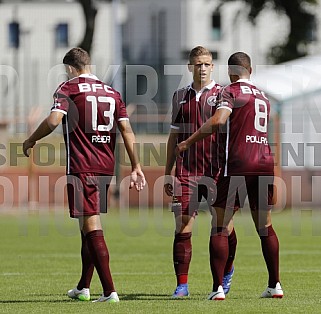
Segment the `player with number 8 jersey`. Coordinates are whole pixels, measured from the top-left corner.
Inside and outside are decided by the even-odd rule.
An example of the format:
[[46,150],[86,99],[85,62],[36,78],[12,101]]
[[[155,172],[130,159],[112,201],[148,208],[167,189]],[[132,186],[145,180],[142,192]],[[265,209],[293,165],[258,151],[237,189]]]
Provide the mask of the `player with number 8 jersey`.
[[225,126],[218,133],[218,140],[220,159],[219,157],[220,165],[225,176],[238,175],[273,175],[274,167],[274,162],[270,147],[268,143],[267,127],[269,121],[270,105],[268,98],[249,79],[240,79],[237,81],[227,86],[220,91],[217,101],[217,111],[223,108],[233,112],[229,117]]
[[250,80],[252,70],[250,57],[245,52],[235,52],[228,60],[228,74],[230,78],[231,84],[221,90],[218,99],[217,107],[214,115],[203,124],[197,131],[184,141],[177,145],[176,153],[178,154],[189,149],[193,144],[218,131],[219,151],[219,159],[222,172],[217,184],[218,190],[215,206],[217,225],[222,231],[214,235],[212,241],[214,249],[211,256],[211,267],[213,279],[213,290],[208,299],[221,301],[225,298],[222,287],[224,266],[228,255],[227,247],[229,242],[222,235],[235,211],[233,210],[234,200],[238,197],[242,208],[247,195],[251,211],[251,215],[261,242],[261,248],[268,272],[268,287],[260,296],[264,298],[283,298],[283,291],[280,283],[279,268],[279,245],[278,238],[272,224],[271,212],[273,203],[274,165],[273,157],[268,142],[268,127],[270,107],[269,101],[262,91],[256,88]]
[[61,84],[54,93],[54,104],[51,111],[58,111],[64,113],[63,122],[64,136],[67,154],[67,174],[92,172],[113,175],[115,162],[114,157],[114,152],[116,141],[116,131],[118,123],[123,120],[128,120],[128,118],[125,105],[118,92],[101,81],[94,75],[90,73],[86,73],[71,79]]

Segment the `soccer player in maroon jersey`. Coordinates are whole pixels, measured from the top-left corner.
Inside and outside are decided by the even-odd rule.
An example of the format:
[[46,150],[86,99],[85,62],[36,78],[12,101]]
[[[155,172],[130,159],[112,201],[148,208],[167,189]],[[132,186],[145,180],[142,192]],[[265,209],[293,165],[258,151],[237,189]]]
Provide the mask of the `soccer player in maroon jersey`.
[[[198,46],[190,51],[188,68],[193,75],[193,81],[190,85],[175,92],[172,101],[172,118],[171,129],[167,145],[167,160],[165,170],[165,183],[164,187],[166,194],[173,197],[172,209],[175,216],[176,227],[173,248],[173,259],[177,282],[177,287],[173,295],[174,298],[188,296],[188,272],[192,254],[191,238],[193,225],[202,196],[206,199],[210,209],[216,198],[215,181],[220,173],[216,159],[217,146],[215,134],[194,145],[179,158],[175,158],[175,150],[176,144],[186,139],[215,113],[215,101],[221,86],[210,78],[214,67],[211,52],[204,47]],[[229,291],[232,277],[234,272],[233,262],[236,249],[237,240],[232,221],[230,225],[229,246],[229,257],[225,266],[224,288],[226,293]],[[171,171],[176,161],[175,176],[175,184],[171,176]]]
[[49,115],[23,144],[24,155],[29,156],[28,150],[34,146],[38,140],[48,135],[62,122],[63,126],[67,158],[67,187],[70,216],[79,220],[82,243],[81,251],[82,269],[81,277],[77,287],[68,291],[68,297],[86,301],[90,300],[89,287],[95,267],[103,288],[103,295],[96,302],[120,302],[115,290],[109,266],[109,253],[105,242],[99,214],[107,211],[106,203],[108,187],[114,172],[114,152],[116,141],[116,130],[119,129],[132,165],[132,171],[130,177],[130,188],[134,187],[139,191],[145,186],[145,179],[134,149],[135,137],[130,125],[125,106],[118,92],[101,81],[91,73],[90,65],[91,63],[89,54],[81,48],[72,48],[64,57],[63,61],[69,79],[61,84],[54,93],[54,104]]
[[252,71],[250,57],[241,51],[231,55],[228,61],[228,67],[231,84],[221,90],[215,114],[197,131],[186,140],[177,145],[177,154],[189,149],[194,143],[205,138],[218,130],[219,158],[223,172],[218,181],[218,195],[215,206],[218,228],[217,233],[212,236],[213,250],[211,254],[211,267],[213,278],[213,291],[208,298],[212,300],[224,300],[225,296],[222,286],[224,265],[228,255],[227,245],[226,228],[233,215],[233,205],[237,193],[242,204],[247,194],[252,216],[256,229],[261,241],[262,250],[269,276],[267,289],[262,293],[261,298],[283,298],[283,293],[279,277],[279,244],[277,236],[272,226],[271,217],[273,190],[274,163],[268,140],[268,127],[270,107],[269,101],[265,94],[250,81],[250,75]]

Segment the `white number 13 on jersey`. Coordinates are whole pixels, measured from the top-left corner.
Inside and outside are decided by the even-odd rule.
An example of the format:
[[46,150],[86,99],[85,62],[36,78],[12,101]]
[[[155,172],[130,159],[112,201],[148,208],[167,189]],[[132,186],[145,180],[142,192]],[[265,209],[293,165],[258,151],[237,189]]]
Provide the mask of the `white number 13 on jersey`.
[[265,101],[259,99],[255,99],[255,115],[254,126],[256,130],[266,133],[267,131],[267,118],[268,114],[267,109],[267,105]]
[[[111,97],[99,96],[100,97],[92,96],[87,96],[86,99],[87,101],[91,102],[92,108],[92,129],[95,131],[110,131],[113,127],[114,118],[115,104],[115,99]],[[108,103],[109,105],[109,110],[107,110],[103,111],[104,117],[110,118],[109,119],[109,123],[106,125],[97,125],[98,109],[98,103]]]

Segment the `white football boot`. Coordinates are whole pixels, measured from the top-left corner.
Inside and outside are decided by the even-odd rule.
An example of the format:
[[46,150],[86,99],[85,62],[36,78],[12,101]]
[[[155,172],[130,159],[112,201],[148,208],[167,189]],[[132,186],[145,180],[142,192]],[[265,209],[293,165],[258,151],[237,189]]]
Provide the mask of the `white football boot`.
[[80,290],[79,290],[76,288],[72,289],[67,292],[68,297],[72,298],[73,299],[77,299],[81,301],[89,301],[90,299],[90,290],[88,288],[84,288]]
[[284,294],[281,286],[279,282],[278,282],[275,287],[276,288],[271,288],[267,287],[267,289],[262,293],[261,298],[282,298]]
[[119,298],[117,292],[113,292],[108,296],[107,297],[103,295],[98,299],[91,302],[101,302],[114,303],[119,302]]

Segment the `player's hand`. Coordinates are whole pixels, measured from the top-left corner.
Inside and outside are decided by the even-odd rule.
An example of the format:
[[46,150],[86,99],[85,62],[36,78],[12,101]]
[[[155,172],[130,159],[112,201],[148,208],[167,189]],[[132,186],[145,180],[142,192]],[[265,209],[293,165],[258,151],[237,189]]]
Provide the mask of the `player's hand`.
[[186,141],[183,141],[178,144],[177,145],[175,149],[175,153],[177,157],[180,157],[180,153],[189,149],[189,146]]
[[129,188],[131,189],[134,187],[135,187],[137,191],[141,191],[144,187],[146,184],[146,180],[144,174],[141,169],[136,169],[132,171],[130,177],[130,184]]
[[173,196],[173,177],[169,175],[165,175],[164,186],[165,193],[169,196]]
[[29,149],[33,148],[36,143],[35,141],[31,141],[28,139],[24,141],[23,146],[23,152],[26,157],[29,157],[30,153],[29,154]]

